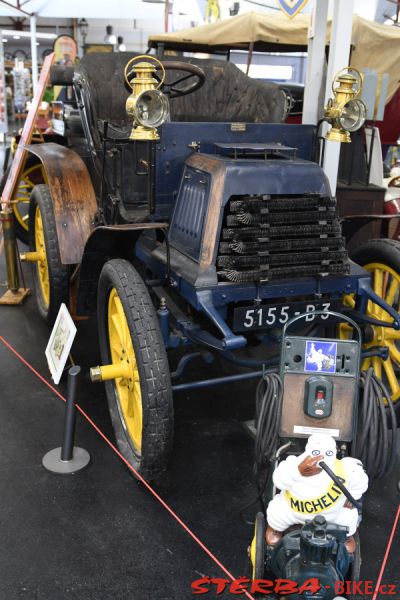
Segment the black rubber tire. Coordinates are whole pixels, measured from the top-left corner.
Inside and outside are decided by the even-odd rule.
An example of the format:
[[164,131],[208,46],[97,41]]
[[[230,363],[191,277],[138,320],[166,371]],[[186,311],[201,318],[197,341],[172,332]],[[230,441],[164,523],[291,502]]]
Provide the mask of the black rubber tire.
[[[69,270],[68,266],[61,263],[60,253],[55,221],[53,203],[48,185],[40,184],[33,189],[31,196],[29,210],[29,218],[31,223],[34,223],[34,217],[37,205],[38,206],[42,217],[46,254],[49,272],[50,300],[48,307],[43,297],[38,277],[38,268],[36,263],[32,263],[33,278],[37,304],[40,315],[52,326],[56,318],[60,307],[63,302],[68,306],[69,294]],[[31,251],[35,251],[35,226],[29,228],[29,243]]]
[[370,240],[361,245],[350,253],[350,257],[353,261],[362,266],[372,262],[379,261],[387,265],[400,274],[400,240],[384,239],[378,239]]
[[117,391],[113,380],[105,382],[106,392],[111,419],[119,449],[123,455],[139,474],[147,480],[154,480],[166,469],[173,443],[174,415],[169,366],[163,338],[160,329],[157,315],[146,286],[138,273],[131,263],[122,259],[114,259],[107,262],[102,269],[98,286],[98,326],[101,356],[103,365],[111,362],[109,343],[108,324],[108,302],[111,290],[115,288],[121,301],[127,321],[136,358],[141,389],[143,417],[141,453],[136,450],[127,430],[119,406]]
[[351,577],[347,578],[355,581],[359,581],[361,573],[360,574],[362,561],[361,555],[361,551],[360,540],[358,532],[355,532],[354,537],[356,548],[354,554],[354,558],[351,567]]
[[266,542],[265,538],[266,530],[266,521],[264,516],[262,512],[258,512],[256,516],[255,525],[255,547],[256,551],[255,556],[255,564],[253,567],[253,579],[263,579],[265,572],[265,548]]
[[[346,575],[345,580],[350,581],[354,581],[356,582],[360,580],[362,559],[361,558],[361,551],[360,540],[358,532],[354,533],[354,538],[356,543],[356,547],[352,564],[351,565],[349,573]],[[347,600],[359,600],[360,596],[358,595],[348,594],[346,596]]]

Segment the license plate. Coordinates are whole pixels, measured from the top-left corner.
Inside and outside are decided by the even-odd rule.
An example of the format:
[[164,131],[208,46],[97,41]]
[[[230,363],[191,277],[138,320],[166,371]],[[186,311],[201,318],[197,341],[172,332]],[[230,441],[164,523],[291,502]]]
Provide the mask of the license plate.
[[302,319],[304,323],[311,323],[318,320],[322,321],[329,321],[330,315],[314,315],[315,311],[320,310],[328,310],[340,312],[343,307],[341,300],[332,300],[330,301],[311,302],[305,301],[299,302],[295,302],[288,304],[270,304],[266,305],[241,307],[234,308],[233,327],[234,331],[246,331],[276,327],[281,327],[290,319],[304,313],[310,313]]

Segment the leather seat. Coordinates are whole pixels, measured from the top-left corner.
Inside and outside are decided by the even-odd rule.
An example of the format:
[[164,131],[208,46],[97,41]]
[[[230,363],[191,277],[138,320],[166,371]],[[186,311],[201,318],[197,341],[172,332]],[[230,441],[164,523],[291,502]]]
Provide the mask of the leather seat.
[[[162,57],[163,62],[180,60],[198,65],[205,71],[206,77],[204,85],[192,94],[170,100],[171,121],[234,122],[265,122],[274,123],[282,121],[285,114],[285,98],[283,92],[274,83],[265,83],[248,77],[232,63],[221,60],[207,59],[189,59],[182,57]],[[84,56],[75,71],[82,84],[85,94],[89,102],[94,126],[101,132],[106,120],[109,124],[108,137],[124,137],[129,135],[132,124],[126,113],[125,104],[131,90],[124,80],[124,71],[126,63],[137,53],[92,53]],[[167,71],[167,81],[176,79],[180,73],[175,71]]]

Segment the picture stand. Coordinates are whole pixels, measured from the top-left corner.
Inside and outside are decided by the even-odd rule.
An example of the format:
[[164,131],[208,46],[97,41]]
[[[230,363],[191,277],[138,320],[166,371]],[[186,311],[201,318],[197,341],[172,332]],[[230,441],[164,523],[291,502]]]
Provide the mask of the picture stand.
[[69,369],[68,374],[67,395],[66,410],[64,424],[64,430],[62,446],[49,451],[42,459],[43,466],[49,471],[56,474],[73,474],[87,467],[90,462],[90,454],[85,450],[79,447],[74,446],[76,415],[75,403],[78,380],[81,369],[78,365]]

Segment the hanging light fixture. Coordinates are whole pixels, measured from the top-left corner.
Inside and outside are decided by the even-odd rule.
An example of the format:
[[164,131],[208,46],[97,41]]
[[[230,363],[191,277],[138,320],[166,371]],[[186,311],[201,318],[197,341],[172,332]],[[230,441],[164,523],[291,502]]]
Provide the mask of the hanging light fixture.
[[109,44],[115,45],[117,43],[117,39],[115,35],[113,33],[113,28],[111,25],[107,25],[106,28],[106,35],[104,39],[105,42]]
[[120,52],[125,52],[126,50],[126,46],[123,41],[123,37],[122,36],[118,36],[117,38],[118,50]]
[[229,12],[230,16],[234,16],[238,14],[240,9],[240,3],[237,1],[233,3],[233,5],[229,8]]
[[84,18],[83,18],[79,21],[78,25],[79,29],[82,39],[82,47],[84,47],[86,43],[86,39],[88,32],[89,25],[86,19]]

